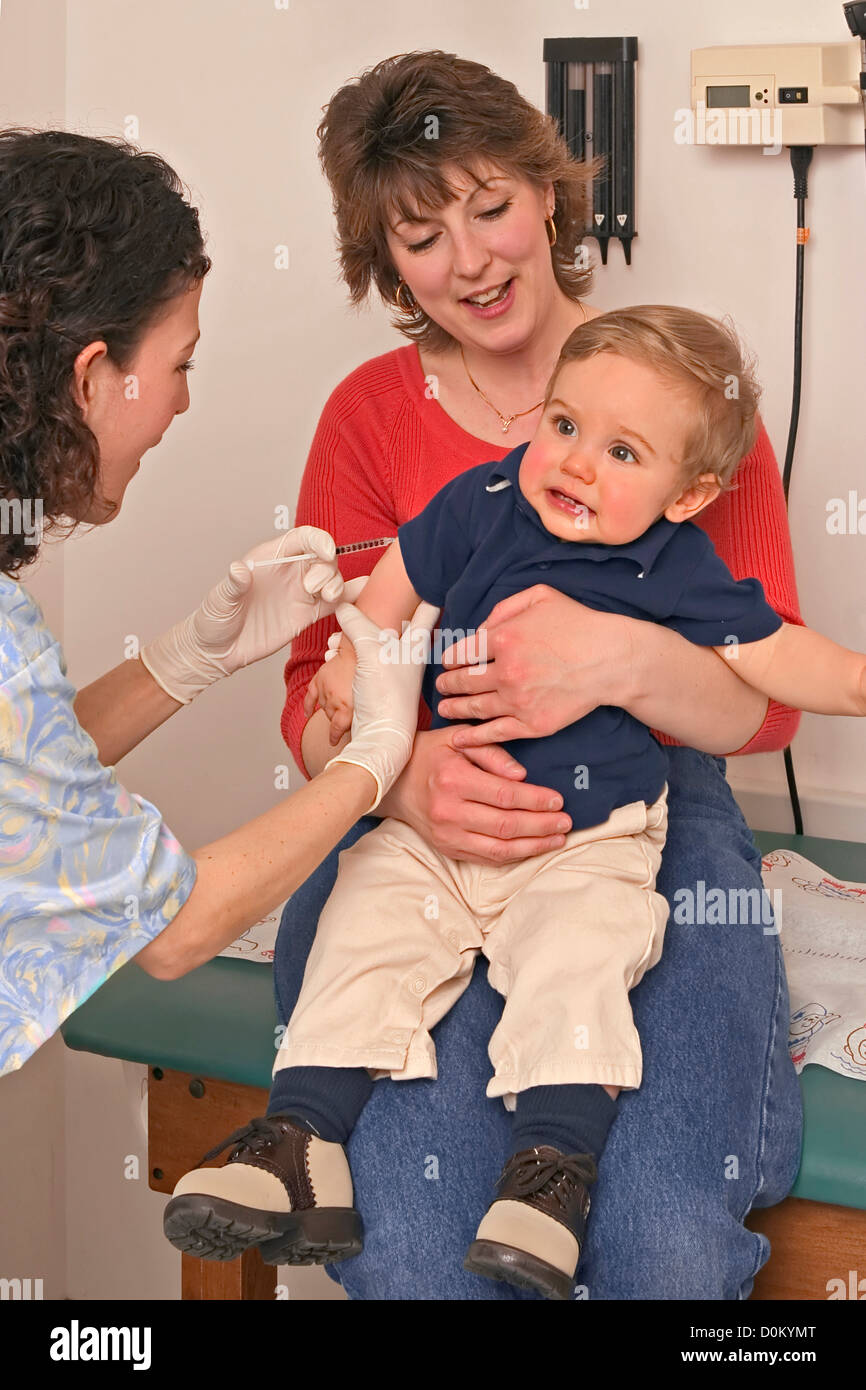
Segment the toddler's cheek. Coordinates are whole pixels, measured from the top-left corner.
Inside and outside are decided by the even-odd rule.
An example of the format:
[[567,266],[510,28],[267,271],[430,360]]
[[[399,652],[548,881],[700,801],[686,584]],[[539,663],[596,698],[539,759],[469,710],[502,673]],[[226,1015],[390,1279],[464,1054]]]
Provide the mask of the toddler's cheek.
[[534,440],[529,445],[522,459],[519,471],[519,482],[521,487],[525,492],[538,486],[543,478],[550,472],[553,461],[552,451],[547,449],[544,443]]

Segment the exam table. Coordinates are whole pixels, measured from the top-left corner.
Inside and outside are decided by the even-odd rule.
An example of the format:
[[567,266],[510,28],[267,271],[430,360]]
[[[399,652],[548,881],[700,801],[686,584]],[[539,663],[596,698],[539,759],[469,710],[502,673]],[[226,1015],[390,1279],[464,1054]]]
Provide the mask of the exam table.
[[[68,1047],[148,1065],[148,1186],[169,1195],[181,1175],[195,1166],[202,1154],[266,1108],[274,1056],[276,1019],[271,968],[229,958],[217,958],[174,982],[157,982],[132,962],[117,972],[61,1026]],[[804,1142],[799,1172],[790,1196],[772,1208],[753,1208],[745,1221],[749,1229],[769,1236],[773,1254],[754,1282],[753,1299],[826,1300],[832,1287],[838,1297],[858,1298],[859,1280],[864,1275],[861,1297],[866,1297],[866,1084],[812,1064],[799,1075],[804,1101]],[[183,1299],[274,1299],[278,1269],[265,1266],[255,1250],[222,1264],[181,1255]],[[755,842],[764,855],[775,848],[792,849],[839,878],[866,883],[866,844],[785,834],[754,831]]]

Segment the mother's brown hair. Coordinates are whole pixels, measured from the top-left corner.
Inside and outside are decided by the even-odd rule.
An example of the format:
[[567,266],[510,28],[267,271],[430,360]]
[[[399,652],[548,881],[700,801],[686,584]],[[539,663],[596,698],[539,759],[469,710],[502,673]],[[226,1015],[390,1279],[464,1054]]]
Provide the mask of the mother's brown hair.
[[[588,190],[599,165],[573,161],[553,118],[545,115],[521,95],[515,86],[483,65],[438,50],[404,54],[384,59],[335,93],[318,128],[320,160],[333,194],[341,269],[355,307],[366,298],[372,281],[385,301],[393,305],[400,278],[394,269],[386,240],[386,224],[393,216],[416,221],[419,207],[441,208],[456,195],[443,174],[444,165],[454,162],[479,183],[473,167],[482,158],[539,187],[554,183],[557,241],[551,252],[554,276],[563,292],[576,301],[588,292],[592,272],[575,255],[586,228]],[[455,341],[418,306],[406,313],[397,305],[393,325],[424,348],[439,352]]]
[[19,527],[9,531],[8,518],[37,503],[48,527],[84,516],[98,489],[99,447],[74,397],[74,362],[81,349],[93,341],[105,341],[111,362],[124,371],[133,359],[144,332],[173,297],[205,276],[212,263],[204,251],[197,210],[184,200],[180,178],[165,161],[122,140],[105,140],[59,130],[0,129],[0,522],[0,572],[11,575],[35,559],[39,549]]

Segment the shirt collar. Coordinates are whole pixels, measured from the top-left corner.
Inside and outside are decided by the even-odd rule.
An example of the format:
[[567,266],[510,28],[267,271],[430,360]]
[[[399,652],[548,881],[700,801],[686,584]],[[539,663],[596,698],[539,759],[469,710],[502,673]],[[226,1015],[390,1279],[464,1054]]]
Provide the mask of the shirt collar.
[[622,545],[609,545],[601,543],[570,542],[552,535],[543,525],[537,512],[526,499],[519,486],[519,467],[528,445],[527,441],[513,450],[495,466],[488,479],[486,491],[494,494],[510,485],[515,506],[547,539],[559,555],[599,561],[617,556],[632,559],[640,565],[642,574],[649,574],[659,554],[678,528],[678,524],[661,517],[638,538]]

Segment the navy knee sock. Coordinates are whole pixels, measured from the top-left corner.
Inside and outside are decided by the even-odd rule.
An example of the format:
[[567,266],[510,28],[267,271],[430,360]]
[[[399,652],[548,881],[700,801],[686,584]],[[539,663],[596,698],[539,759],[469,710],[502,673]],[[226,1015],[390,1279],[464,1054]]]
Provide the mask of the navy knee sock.
[[369,1098],[373,1083],[366,1068],[344,1068],[306,1066],[282,1068],[274,1075],[266,1115],[284,1114],[293,1116],[305,1128],[328,1142],[345,1143]]
[[512,1152],[548,1144],[566,1154],[589,1153],[598,1162],[617,1109],[617,1102],[610,1097],[600,1084],[568,1084],[533,1087],[518,1093],[512,1132]]

